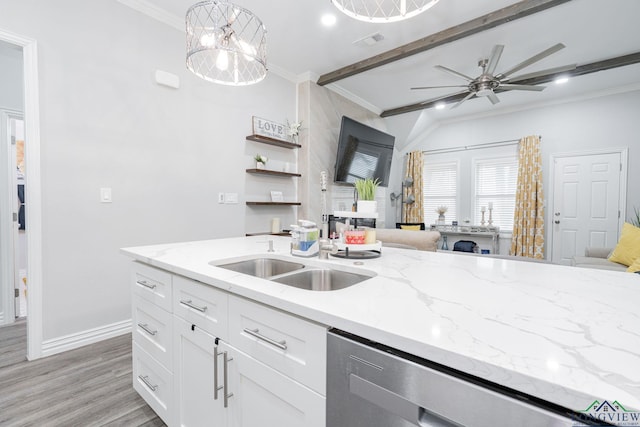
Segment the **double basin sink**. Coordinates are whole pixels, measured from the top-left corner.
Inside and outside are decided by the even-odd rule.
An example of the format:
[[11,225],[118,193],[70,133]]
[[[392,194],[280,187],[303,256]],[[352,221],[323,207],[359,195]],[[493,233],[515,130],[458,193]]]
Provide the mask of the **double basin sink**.
[[346,288],[373,277],[374,273],[364,272],[356,273],[334,268],[319,267],[296,262],[267,257],[258,257],[251,259],[231,262],[219,261],[210,262],[211,265],[240,273],[262,278],[296,288],[314,291],[332,291]]

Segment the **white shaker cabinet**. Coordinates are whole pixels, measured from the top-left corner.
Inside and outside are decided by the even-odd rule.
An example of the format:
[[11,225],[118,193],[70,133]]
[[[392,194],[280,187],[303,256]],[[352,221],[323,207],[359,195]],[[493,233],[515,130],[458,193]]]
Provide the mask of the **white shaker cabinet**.
[[169,426],[192,427],[206,426],[225,427],[325,427],[326,328],[293,315],[227,292],[222,289],[134,262],[133,315],[136,327],[133,334],[134,358],[134,388]]
[[[199,328],[178,317],[174,317],[174,329],[175,333],[174,346],[174,389],[175,397],[174,401],[175,425],[187,427],[208,426],[227,426],[227,412],[219,402],[222,395],[220,390],[216,390],[216,384],[222,387],[222,376],[216,376],[215,372],[216,364],[216,338]],[[219,368],[217,372],[223,372]]]
[[325,397],[273,369],[244,353],[225,343],[220,342],[219,350],[222,354],[227,356],[227,387],[224,391],[228,396],[228,427],[257,427],[267,426],[290,427],[325,427]]

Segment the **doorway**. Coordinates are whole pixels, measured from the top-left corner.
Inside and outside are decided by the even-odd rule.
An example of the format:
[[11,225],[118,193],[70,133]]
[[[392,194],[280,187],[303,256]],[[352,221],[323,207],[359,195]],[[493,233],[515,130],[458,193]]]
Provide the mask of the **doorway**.
[[3,222],[3,237],[2,250],[4,257],[1,291],[2,291],[0,313],[1,324],[11,324],[18,318],[27,316],[27,248],[25,210],[25,194],[26,189],[25,172],[26,168],[25,151],[24,120],[21,112],[4,109],[0,109],[0,146],[3,152],[1,156],[3,169],[7,172],[0,180],[1,185]]
[[551,164],[553,171],[551,222],[552,263],[570,265],[573,257],[583,255],[587,246],[595,247],[612,248],[616,245],[623,222],[623,215],[626,205],[626,185],[627,149],[614,149],[605,151],[553,155]]
[[[28,309],[27,334],[27,359],[32,360],[42,357],[43,328],[42,315],[42,210],[40,154],[39,85],[37,42],[33,39],[0,29],[0,43],[9,44],[22,51],[22,78],[19,85],[22,90],[24,125],[24,139],[27,147],[24,153],[26,169],[24,175],[25,182],[29,187],[24,195],[25,205],[29,208],[25,210],[26,270],[29,290],[26,297]],[[0,191],[0,253],[0,281],[13,284],[14,277],[13,272],[13,248],[6,248],[7,236],[13,235],[14,222],[12,217],[13,199],[5,189],[9,188],[7,178],[11,176],[8,172],[0,174]],[[2,171],[6,170],[8,149],[0,149],[0,160]],[[15,311],[13,294],[11,296],[11,311]],[[8,270],[12,271],[10,276],[5,280]]]

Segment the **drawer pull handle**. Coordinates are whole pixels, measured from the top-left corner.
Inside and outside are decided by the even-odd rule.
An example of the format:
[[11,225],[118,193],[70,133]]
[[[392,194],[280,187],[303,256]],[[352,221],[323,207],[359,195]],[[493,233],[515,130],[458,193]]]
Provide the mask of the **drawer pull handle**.
[[244,332],[256,338],[266,342],[280,349],[285,350],[287,349],[286,341],[284,340],[280,341],[276,341],[259,333],[259,328],[254,329],[244,328]]
[[228,399],[234,395],[233,393],[228,393],[228,362],[233,360],[233,358],[229,357],[228,358],[228,354],[225,350],[223,353],[224,364],[223,367],[223,407],[226,408],[228,407]]
[[156,385],[151,384],[151,383],[148,376],[139,375],[138,377],[150,390],[154,392],[157,390],[158,386]]
[[150,335],[154,336],[156,335],[158,331],[156,329],[155,331],[150,329],[148,326],[148,324],[138,323],[138,326]]
[[194,304],[193,304],[192,300],[181,300],[180,303],[186,306],[201,312],[205,312],[207,310],[207,306],[198,306]]
[[135,282],[140,285],[141,285],[150,289],[154,289],[158,286],[155,284],[149,284],[147,281],[143,280],[139,280]]
[[216,345],[214,348],[214,400],[218,400],[218,394],[219,390],[223,389],[223,386],[218,386],[218,357],[223,354],[218,352],[218,348]]

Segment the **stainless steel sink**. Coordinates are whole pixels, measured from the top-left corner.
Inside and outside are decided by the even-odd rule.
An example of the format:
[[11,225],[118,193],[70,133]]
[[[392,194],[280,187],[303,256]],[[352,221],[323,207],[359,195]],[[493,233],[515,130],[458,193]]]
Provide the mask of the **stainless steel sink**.
[[247,260],[217,265],[213,264],[218,267],[234,271],[240,273],[246,274],[262,278],[269,278],[301,269],[306,266],[303,264],[271,258],[256,258]]
[[317,291],[329,291],[341,289],[354,285],[370,278],[370,276],[333,269],[320,269],[312,268],[271,279],[272,281],[302,289]]

